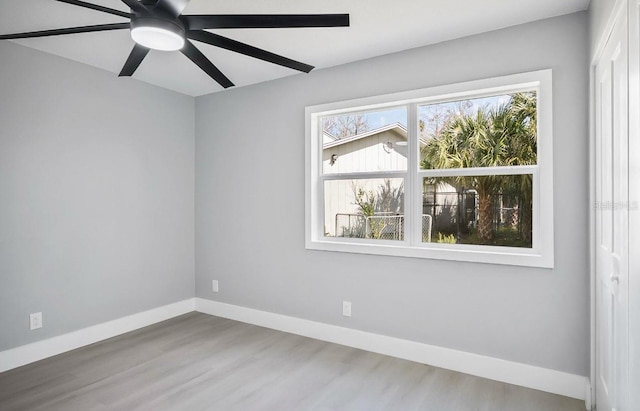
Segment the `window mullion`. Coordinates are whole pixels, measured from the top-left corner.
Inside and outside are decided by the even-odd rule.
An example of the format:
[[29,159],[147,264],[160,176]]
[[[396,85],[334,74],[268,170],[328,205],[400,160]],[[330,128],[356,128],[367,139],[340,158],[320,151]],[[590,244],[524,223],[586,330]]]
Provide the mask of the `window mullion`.
[[526,165],[522,166],[508,166],[492,167],[470,168],[440,169],[435,169],[419,170],[417,174],[421,177],[444,177],[467,176],[480,176],[503,175],[509,175],[530,174],[535,173],[539,169],[539,165]]
[[422,197],[419,195],[419,185],[417,173],[419,158],[417,104],[412,102],[408,107],[407,113],[408,117],[408,151],[407,180],[404,186],[410,188],[405,190],[405,219],[404,224],[405,240],[411,245],[417,244],[417,233],[421,231],[417,229],[417,222],[421,220],[417,217],[419,210],[418,200]]
[[317,178],[321,181],[340,180],[372,179],[399,178],[406,178],[407,172],[405,171],[386,171],[382,172],[355,172],[351,173],[331,174],[327,174],[321,175]]

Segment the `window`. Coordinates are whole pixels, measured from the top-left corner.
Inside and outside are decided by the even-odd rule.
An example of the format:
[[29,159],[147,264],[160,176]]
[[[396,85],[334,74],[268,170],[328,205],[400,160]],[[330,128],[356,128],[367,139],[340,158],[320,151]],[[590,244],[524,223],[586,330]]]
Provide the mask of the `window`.
[[534,72],[310,107],[306,108],[307,139],[306,246],[310,249],[545,267],[553,267],[553,210],[551,70]]

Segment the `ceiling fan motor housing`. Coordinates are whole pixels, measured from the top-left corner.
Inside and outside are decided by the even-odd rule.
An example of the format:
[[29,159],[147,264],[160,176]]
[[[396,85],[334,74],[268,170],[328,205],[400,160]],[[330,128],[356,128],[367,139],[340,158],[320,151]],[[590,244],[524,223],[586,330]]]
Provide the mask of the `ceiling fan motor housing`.
[[167,19],[156,16],[136,16],[131,18],[131,34],[133,39],[139,44],[148,48],[168,51],[181,49],[184,45],[185,39],[185,26],[177,19]]

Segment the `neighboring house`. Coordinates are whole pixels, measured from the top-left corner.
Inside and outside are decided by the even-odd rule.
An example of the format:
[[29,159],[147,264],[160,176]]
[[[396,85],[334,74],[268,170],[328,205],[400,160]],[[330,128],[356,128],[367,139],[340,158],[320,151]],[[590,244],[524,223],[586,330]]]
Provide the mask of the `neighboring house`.
[[[396,123],[345,138],[337,138],[325,132],[323,136],[323,172],[327,174],[404,170],[407,166],[407,130],[400,123]],[[356,216],[362,214],[361,209],[356,203],[356,194],[358,190],[377,193],[381,184],[384,184],[384,179],[368,179],[366,180],[344,180],[327,182],[325,188],[325,234],[331,236],[360,236],[364,234],[364,220]],[[391,179],[390,188],[394,190],[400,190],[404,181],[400,179]],[[395,204],[394,210],[383,210],[388,212],[402,214],[402,204]]]
[[325,132],[323,136],[323,172],[334,174],[341,173],[383,171],[404,170],[407,166],[407,129],[399,123],[396,123],[345,138],[337,138]]
[[[338,138],[326,132],[323,135],[323,174],[336,174],[362,172],[385,172],[407,169],[407,129],[399,123],[395,123],[345,138]],[[367,228],[360,208],[357,204],[356,197],[359,190],[363,190],[366,196],[369,192],[379,196],[381,190],[389,195],[385,204],[376,208],[375,216],[380,216],[380,224],[392,225],[394,233],[387,233],[387,239],[397,239],[402,235],[401,220],[404,213],[403,193],[403,180],[399,178],[387,179],[343,180],[325,182],[325,220],[324,231],[327,236],[351,236],[360,237],[366,235]],[[456,189],[448,184],[441,184],[437,186],[437,192],[447,192],[440,195],[440,200],[453,205],[457,200],[455,193]],[[425,141],[421,139],[421,146],[426,145]],[[434,212],[425,210],[426,215]]]

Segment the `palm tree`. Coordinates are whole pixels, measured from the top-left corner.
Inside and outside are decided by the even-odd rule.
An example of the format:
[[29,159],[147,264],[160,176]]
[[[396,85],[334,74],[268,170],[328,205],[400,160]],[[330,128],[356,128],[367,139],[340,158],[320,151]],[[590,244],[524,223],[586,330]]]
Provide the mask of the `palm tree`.
[[[439,135],[432,136],[422,152],[423,158],[421,165],[423,169],[491,167],[535,164],[537,151],[535,122],[536,102],[534,93],[516,93],[509,102],[492,109],[479,109],[475,115],[460,115],[452,117],[444,126]],[[531,201],[530,176],[526,175],[521,178],[506,179],[502,176],[460,176],[437,179],[458,187],[462,186],[475,189],[478,194],[479,207],[478,226],[478,237],[484,244],[493,240],[493,201],[496,194],[506,189],[506,180],[516,181],[521,200],[525,203],[524,209],[530,209]]]
[[[536,164],[537,160],[537,98],[536,94],[532,92],[515,94],[510,101],[509,108],[517,126],[518,124],[518,131],[515,135],[511,145],[510,156],[519,159],[519,165],[529,165]],[[513,177],[521,204],[519,209],[521,222],[520,227],[520,235],[525,243],[531,243],[532,227],[532,175],[524,174],[526,175],[518,175]]]

